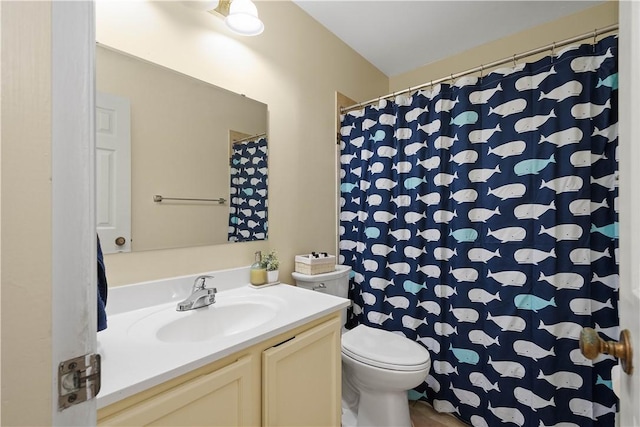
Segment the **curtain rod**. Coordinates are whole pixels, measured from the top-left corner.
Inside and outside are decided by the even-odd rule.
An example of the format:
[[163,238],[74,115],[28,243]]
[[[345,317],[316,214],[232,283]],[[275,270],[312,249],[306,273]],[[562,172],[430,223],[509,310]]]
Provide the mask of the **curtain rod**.
[[263,133],[247,137],[237,140],[235,140],[231,143],[235,144],[238,144],[254,140],[254,139],[258,139],[263,136],[266,137],[266,133],[267,132]]
[[401,94],[414,91],[443,82],[478,72],[482,72],[510,62],[515,62],[521,59],[541,53],[549,50],[553,51],[558,48],[593,37],[595,42],[596,38],[600,35],[618,30],[618,23],[587,33],[534,49],[483,65],[454,74],[416,86],[407,89],[392,93],[340,109],[341,114],[367,106],[388,98],[394,97]]

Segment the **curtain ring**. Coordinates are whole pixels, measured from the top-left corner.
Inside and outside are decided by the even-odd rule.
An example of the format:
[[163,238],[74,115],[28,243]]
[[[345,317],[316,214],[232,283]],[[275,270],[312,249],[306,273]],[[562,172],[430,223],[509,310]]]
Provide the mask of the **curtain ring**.
[[593,45],[593,50],[595,53],[597,41],[597,29],[594,29],[593,36],[593,42],[592,47]]
[[480,71],[480,81],[481,83],[484,76],[483,72],[484,70],[484,66],[482,63],[480,67],[481,68]]
[[552,45],[551,52],[551,63],[553,64],[555,57],[555,52],[556,42],[554,41]]
[[513,54],[513,66],[515,69],[517,65],[516,60],[516,54]]

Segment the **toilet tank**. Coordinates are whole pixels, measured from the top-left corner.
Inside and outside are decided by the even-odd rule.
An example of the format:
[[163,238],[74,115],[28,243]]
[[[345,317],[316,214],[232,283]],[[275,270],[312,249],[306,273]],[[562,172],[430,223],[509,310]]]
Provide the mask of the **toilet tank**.
[[[331,272],[313,275],[309,275],[296,272],[292,272],[292,276],[295,280],[297,286],[303,288],[325,293],[344,298],[348,298],[349,278],[351,271],[351,267],[343,265],[336,265],[336,270]],[[342,325],[345,325],[347,317],[347,310],[346,308],[341,311]]]
[[340,265],[336,265],[336,270],[331,272],[319,274],[311,275],[294,272],[293,271],[292,276],[296,281],[296,285],[300,287],[325,293],[345,298],[348,298],[348,293],[349,277],[351,270],[351,266]]

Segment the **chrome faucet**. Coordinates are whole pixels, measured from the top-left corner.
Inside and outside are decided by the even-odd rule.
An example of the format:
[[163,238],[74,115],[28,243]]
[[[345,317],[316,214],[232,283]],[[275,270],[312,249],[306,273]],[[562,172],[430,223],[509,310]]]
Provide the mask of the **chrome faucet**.
[[203,275],[197,277],[194,282],[191,295],[181,302],[177,304],[176,311],[186,311],[208,306],[215,303],[215,295],[217,292],[217,288],[209,288],[205,287],[206,279],[213,279],[215,276]]

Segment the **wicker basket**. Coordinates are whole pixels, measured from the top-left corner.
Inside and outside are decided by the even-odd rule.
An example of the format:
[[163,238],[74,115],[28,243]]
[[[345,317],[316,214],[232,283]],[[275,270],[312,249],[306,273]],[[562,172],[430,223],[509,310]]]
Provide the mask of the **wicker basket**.
[[322,256],[316,258],[309,254],[304,255],[297,255],[295,258],[295,271],[302,274],[313,275],[331,272],[335,270],[336,259],[334,255]]

